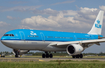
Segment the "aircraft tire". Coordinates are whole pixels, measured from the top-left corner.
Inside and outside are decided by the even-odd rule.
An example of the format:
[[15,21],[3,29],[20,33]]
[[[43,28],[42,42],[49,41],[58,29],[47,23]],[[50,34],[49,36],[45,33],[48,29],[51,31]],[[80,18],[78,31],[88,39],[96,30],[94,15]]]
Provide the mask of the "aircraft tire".
[[16,52],[15,58],[18,58],[19,57],[17,53]]
[[76,58],[79,58],[80,56],[81,55],[76,55]]
[[46,58],[49,58],[51,56],[48,54],[46,54]]
[[80,58],[83,58],[83,54],[80,54]]
[[18,56],[19,54],[18,50],[14,49],[13,50],[15,54],[15,58],[16,58],[20,57]]
[[48,56],[51,58],[53,58],[53,55],[51,54]]
[[18,51],[16,51],[15,54],[16,54],[15,57],[16,58],[20,57],[18,55]]
[[72,58],[83,58],[83,54],[80,54],[72,56]]
[[75,54],[74,56],[73,54],[72,58],[76,58]]
[[47,56],[44,54],[42,54],[42,58],[45,58]]
[[16,53],[15,58],[18,58],[18,55]]

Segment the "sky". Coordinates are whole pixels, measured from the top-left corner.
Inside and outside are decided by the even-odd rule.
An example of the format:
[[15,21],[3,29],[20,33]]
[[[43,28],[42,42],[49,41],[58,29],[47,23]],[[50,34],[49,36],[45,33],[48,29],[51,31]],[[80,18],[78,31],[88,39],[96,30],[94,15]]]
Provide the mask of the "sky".
[[[16,29],[30,29],[43,30],[60,31],[69,32],[88,33],[91,28],[99,11],[101,10],[105,11],[105,0],[0,0],[0,37],[2,37],[5,32]],[[90,47],[85,50],[84,49],[84,53],[90,53],[88,52],[96,53],[105,52],[105,43],[102,43],[100,46],[96,45],[94,45]],[[12,51],[12,49],[5,46],[0,42],[0,51]],[[105,36],[105,13],[104,15],[103,28],[102,35]]]

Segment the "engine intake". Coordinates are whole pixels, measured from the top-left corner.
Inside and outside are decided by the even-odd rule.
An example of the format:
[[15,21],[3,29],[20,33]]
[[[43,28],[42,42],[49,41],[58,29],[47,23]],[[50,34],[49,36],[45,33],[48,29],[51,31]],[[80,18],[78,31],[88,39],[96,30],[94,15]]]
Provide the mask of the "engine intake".
[[79,54],[83,51],[83,47],[79,44],[71,44],[67,46],[66,50],[69,55],[75,55]]

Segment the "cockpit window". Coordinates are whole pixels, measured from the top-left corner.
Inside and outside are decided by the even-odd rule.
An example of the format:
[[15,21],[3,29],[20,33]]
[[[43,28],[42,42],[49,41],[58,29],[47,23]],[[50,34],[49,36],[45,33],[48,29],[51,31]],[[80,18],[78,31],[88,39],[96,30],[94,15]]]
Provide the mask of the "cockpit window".
[[4,36],[15,36],[12,34],[4,34]]

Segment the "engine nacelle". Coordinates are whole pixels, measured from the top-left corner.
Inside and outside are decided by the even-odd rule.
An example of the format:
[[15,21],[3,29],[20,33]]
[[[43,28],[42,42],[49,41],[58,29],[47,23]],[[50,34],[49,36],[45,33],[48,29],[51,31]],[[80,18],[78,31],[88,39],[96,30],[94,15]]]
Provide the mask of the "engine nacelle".
[[18,55],[22,55],[27,53],[28,52],[30,51],[28,50],[19,50],[13,49],[13,54],[15,55],[18,51]]
[[79,54],[84,50],[82,46],[79,44],[71,44],[67,46],[66,50],[69,55],[75,55]]

